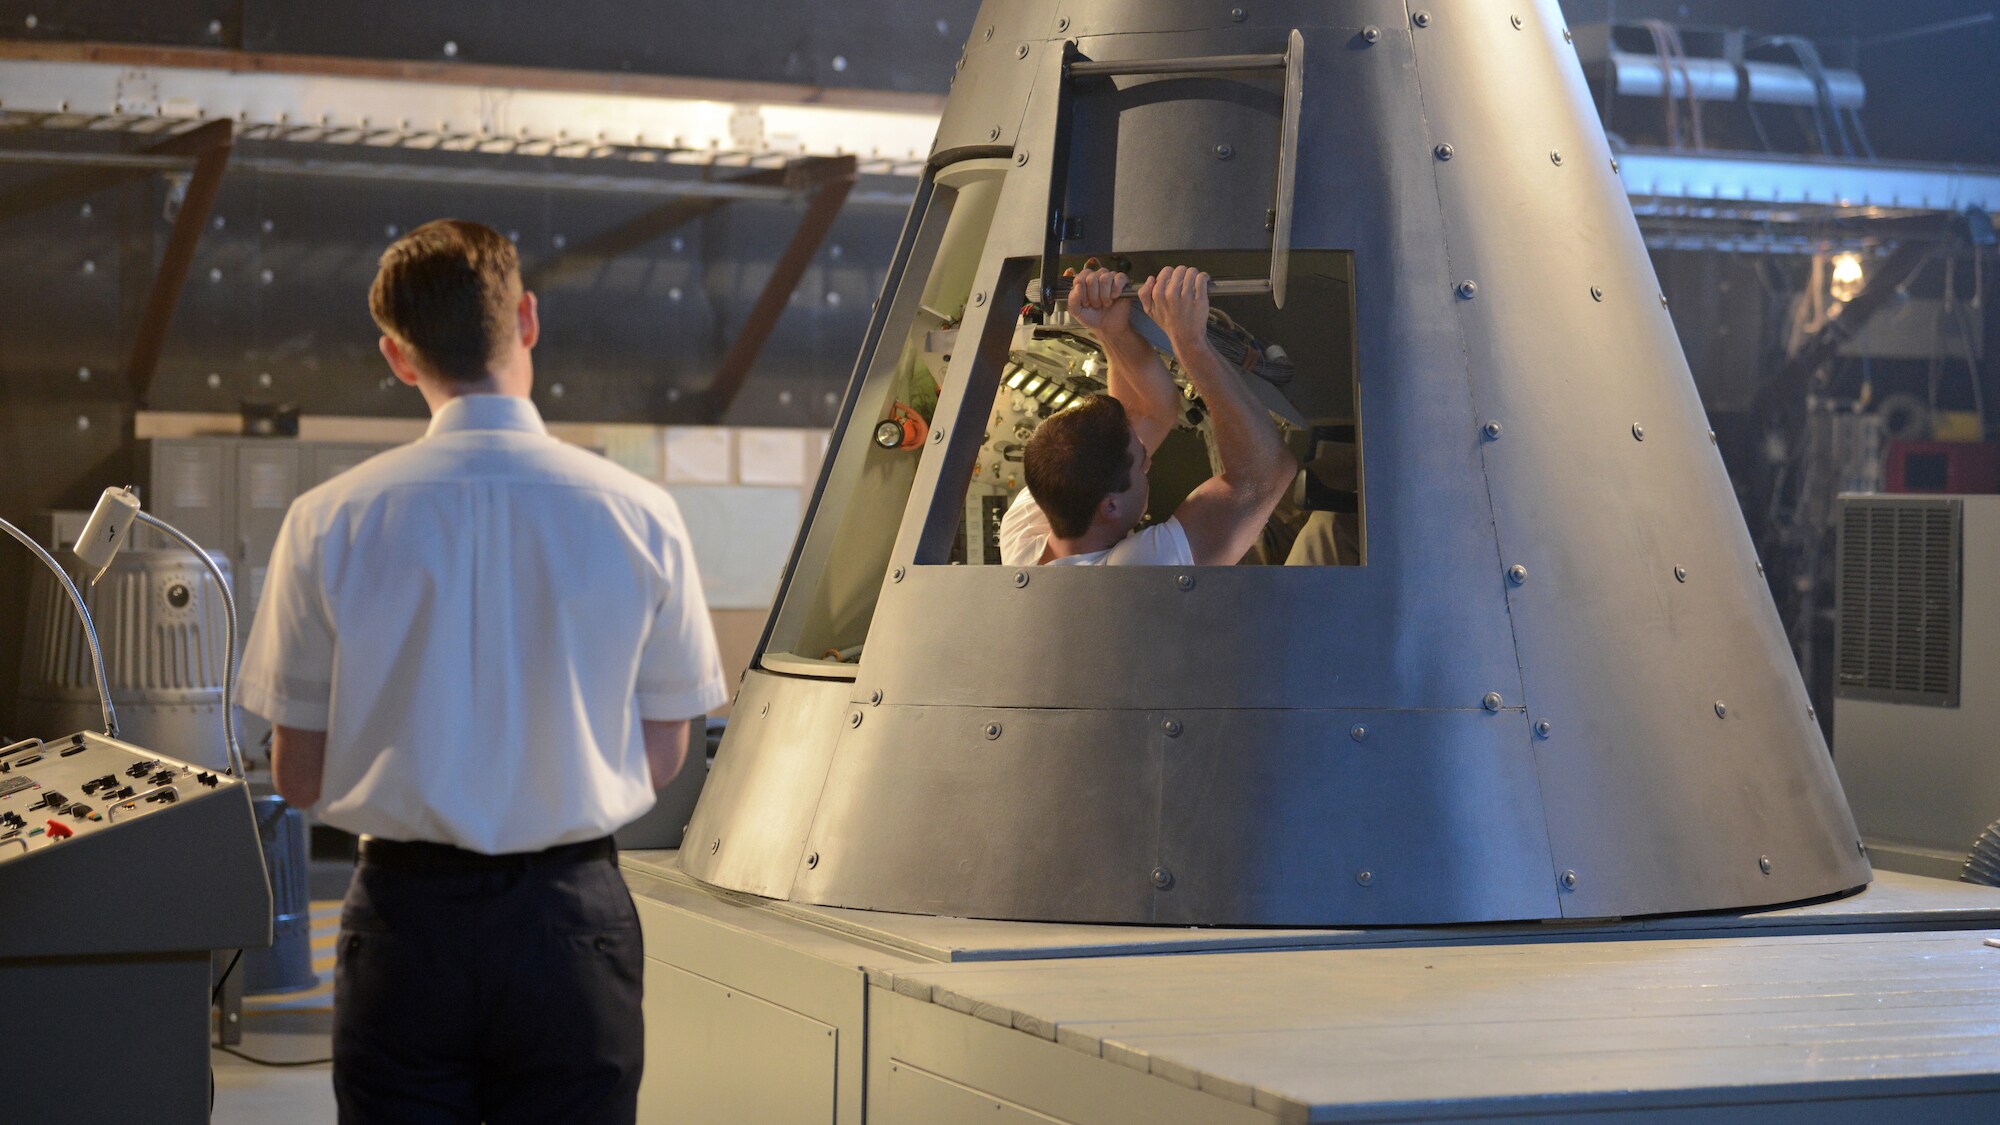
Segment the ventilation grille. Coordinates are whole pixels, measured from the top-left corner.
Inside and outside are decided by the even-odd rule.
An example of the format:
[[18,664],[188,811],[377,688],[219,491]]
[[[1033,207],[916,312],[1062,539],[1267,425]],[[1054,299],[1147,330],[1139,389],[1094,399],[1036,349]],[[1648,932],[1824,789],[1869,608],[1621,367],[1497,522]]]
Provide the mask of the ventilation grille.
[[1851,500],[1843,500],[1839,538],[1837,696],[1953,707],[1958,706],[1962,504],[1955,500]]

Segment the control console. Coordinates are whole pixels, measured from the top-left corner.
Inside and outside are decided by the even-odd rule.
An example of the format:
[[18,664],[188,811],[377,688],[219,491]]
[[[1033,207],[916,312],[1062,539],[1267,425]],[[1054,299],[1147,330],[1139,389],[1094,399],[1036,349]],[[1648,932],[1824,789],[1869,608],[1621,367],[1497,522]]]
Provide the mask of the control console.
[[[211,952],[269,945],[272,921],[271,894],[246,783],[110,737],[84,732],[49,741],[29,740],[0,746],[0,993],[20,1011],[65,1011],[103,1000],[85,1035],[30,1035],[12,1047],[6,1071],[36,1078],[9,1096],[4,1120],[206,1122],[208,1106],[207,1026],[212,983]],[[108,1081],[106,1067],[113,1059],[149,1059],[146,1081]],[[88,1109],[75,1105],[76,1090],[92,1090]]]

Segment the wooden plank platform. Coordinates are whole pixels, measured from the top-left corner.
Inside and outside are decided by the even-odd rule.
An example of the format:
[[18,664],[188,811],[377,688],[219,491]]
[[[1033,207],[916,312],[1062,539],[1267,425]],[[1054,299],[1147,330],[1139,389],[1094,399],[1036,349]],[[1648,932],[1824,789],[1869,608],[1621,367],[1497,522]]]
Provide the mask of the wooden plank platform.
[[[715,891],[678,872],[669,853],[629,853],[622,859],[638,897],[748,951],[714,979],[758,996],[757,958],[802,956],[863,978],[877,999],[861,1007],[871,1057],[868,1081],[912,1084],[916,1054],[942,1043],[929,1065],[942,1087],[1039,1114],[1035,1120],[1135,1121],[1115,1107],[1099,1117],[1036,1105],[1041,1074],[1065,1073],[1087,1084],[1137,1072],[1214,1107],[1184,1120],[1253,1118],[1289,1122],[1464,1120],[1772,1121],[2000,1120],[2000,947],[2000,890],[1887,874],[1861,896],[1737,917],[1674,918],[1560,927],[1470,927],[1441,931],[1223,931],[1011,923],[828,910]],[[909,1121],[870,1097],[864,1120]],[[942,1035],[936,1019],[967,1019],[965,1036]],[[1060,1064],[1080,1057],[1085,1080]]]
[[2000,1094],[2000,950],[1982,944],[1989,930],[1948,932],[1242,952],[952,965],[891,974],[893,990],[1202,1090],[1297,1121],[1398,1120],[1534,1111],[1542,1113],[1778,1103],[1906,1093]]

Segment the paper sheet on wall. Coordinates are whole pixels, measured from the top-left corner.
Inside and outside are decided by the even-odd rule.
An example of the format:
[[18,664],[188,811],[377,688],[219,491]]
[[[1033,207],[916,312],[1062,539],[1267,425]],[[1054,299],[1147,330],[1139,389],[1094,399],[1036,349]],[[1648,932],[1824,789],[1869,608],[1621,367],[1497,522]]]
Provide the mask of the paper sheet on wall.
[[807,431],[793,429],[743,429],[738,434],[738,480],[745,485],[798,486],[804,483],[806,474]]
[[800,523],[801,493],[795,488],[672,485],[667,488],[679,507],[693,547],[706,599],[711,610],[743,609],[764,610],[772,604]]
[[665,451],[665,480],[669,483],[724,484],[731,480],[732,460],[732,431],[722,427],[667,427],[663,436]]

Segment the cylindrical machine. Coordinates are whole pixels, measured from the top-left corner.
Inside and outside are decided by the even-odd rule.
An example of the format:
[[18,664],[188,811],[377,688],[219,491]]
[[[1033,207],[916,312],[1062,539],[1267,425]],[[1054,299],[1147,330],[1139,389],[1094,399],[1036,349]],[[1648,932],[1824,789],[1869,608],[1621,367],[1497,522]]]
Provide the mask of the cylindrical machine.
[[273,899],[273,941],[267,949],[244,949],[242,963],[244,992],[254,995],[291,992],[314,987],[319,981],[312,964],[307,822],[304,814],[287,803],[282,797],[272,794],[252,799]]
[[[102,640],[107,680],[120,719],[121,738],[196,765],[221,770],[229,766],[223,740],[221,691],[225,654],[226,617],[220,593],[200,562],[184,550],[126,550],[119,554],[99,581],[90,586],[85,566],[71,558],[63,564],[81,588]],[[88,651],[80,624],[54,576],[38,568],[31,577],[20,685],[20,719],[27,730],[50,732],[97,728],[101,722]],[[212,556],[227,574],[229,562],[220,554]]]

